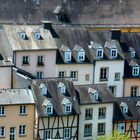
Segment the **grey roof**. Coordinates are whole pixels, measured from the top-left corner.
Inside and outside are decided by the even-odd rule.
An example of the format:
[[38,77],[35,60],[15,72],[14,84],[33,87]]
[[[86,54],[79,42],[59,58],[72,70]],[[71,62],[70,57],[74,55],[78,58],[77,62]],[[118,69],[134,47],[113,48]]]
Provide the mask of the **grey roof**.
[[33,104],[35,103],[34,100],[32,93],[32,91],[28,89],[1,89],[0,92],[0,105],[7,105],[22,104]]
[[[63,99],[65,98],[69,100],[72,104],[72,113],[68,115],[75,115],[80,113],[80,110],[78,102],[75,91],[74,86],[72,82],[72,81],[65,79],[45,79],[43,80],[35,80],[33,83],[33,89],[35,97],[35,101],[37,106],[38,114],[39,112],[39,117],[44,117],[46,116],[45,107],[43,106],[42,105],[45,100],[49,100],[52,103],[53,107],[53,114],[52,116],[58,115],[59,116],[63,115],[67,115],[64,110],[64,105],[62,103]],[[64,83],[66,86],[66,94],[62,94],[58,89],[58,86],[60,82]],[[48,94],[46,96],[41,94],[41,91],[39,87],[42,82],[47,88]]]
[[[116,104],[115,102],[114,111],[114,121],[120,121],[135,120],[140,120],[140,107],[137,103],[140,101],[140,97],[116,97],[115,100]],[[123,113],[122,107],[120,106],[122,102],[126,104],[128,107],[128,113]]]
[[[114,98],[109,89],[108,89],[106,84],[96,84],[94,85],[83,85],[77,86],[75,87],[77,91],[77,94],[79,98],[79,101],[81,105],[92,104],[108,103],[110,103],[114,101]],[[99,98],[99,100],[95,100],[92,93],[88,91],[89,89],[90,88],[91,88],[95,90],[96,91],[97,91]]]
[[[40,23],[41,20],[47,20],[58,21],[58,18],[54,12],[58,6],[63,8],[63,9],[68,17],[67,17],[71,23],[78,24],[114,24],[114,26],[122,24],[126,25],[127,24],[138,24],[140,23],[140,19],[139,17],[140,13],[139,9],[140,1],[138,0],[124,0],[121,2],[118,0],[99,0],[98,4],[96,0],[67,0],[66,3],[61,0],[11,0],[13,1],[7,0],[1,0],[0,9],[0,22],[5,23],[9,22],[14,23]],[[63,21],[63,18],[59,16],[60,22]]]

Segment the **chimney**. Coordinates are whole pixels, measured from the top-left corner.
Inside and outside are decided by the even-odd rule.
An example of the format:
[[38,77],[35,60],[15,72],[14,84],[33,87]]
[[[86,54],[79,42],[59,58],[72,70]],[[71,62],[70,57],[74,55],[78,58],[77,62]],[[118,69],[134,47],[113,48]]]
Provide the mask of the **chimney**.
[[50,30],[51,28],[52,30],[52,22],[50,21],[42,21],[43,25],[44,25],[44,29]]
[[121,40],[121,30],[117,30],[116,28],[116,30],[114,29],[112,30],[111,31],[111,38],[112,40],[116,40],[120,42]]

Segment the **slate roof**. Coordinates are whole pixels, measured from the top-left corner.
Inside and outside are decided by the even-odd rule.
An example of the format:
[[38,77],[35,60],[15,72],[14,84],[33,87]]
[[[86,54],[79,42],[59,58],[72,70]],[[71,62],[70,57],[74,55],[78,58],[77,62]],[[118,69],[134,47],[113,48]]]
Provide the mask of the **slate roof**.
[[[72,82],[72,81],[64,79],[43,79],[41,80],[34,80],[34,82],[32,84],[34,94],[38,112],[39,113],[39,117],[44,117],[46,116],[45,107],[43,106],[42,105],[45,99],[49,100],[53,105],[54,110],[52,115],[50,116],[56,116],[56,115],[60,116],[63,115],[67,115],[64,110],[64,105],[62,103],[63,99],[65,98],[69,100],[72,104],[72,113],[68,115],[73,115],[80,114],[80,110],[78,102],[75,91],[74,86]],[[47,96],[42,95],[40,90],[39,87],[41,83],[45,84],[47,88],[48,93]],[[66,94],[62,94],[58,89],[58,87],[57,87],[60,82],[63,82],[66,86]]]
[[33,104],[35,103],[34,100],[32,93],[32,91],[28,89],[0,89],[0,105],[8,105],[23,104]]
[[[140,106],[139,106],[136,104],[140,101],[140,97],[117,97],[115,98],[114,111],[114,121],[119,121],[134,120],[140,120]],[[122,102],[126,103],[128,107],[128,113],[123,113],[122,107],[120,106]]]
[[[108,89],[106,84],[96,84],[94,85],[80,85],[75,87],[79,101],[80,105],[93,104],[108,103],[112,103],[114,102],[114,98],[109,89]],[[97,91],[99,98],[99,100],[95,100],[92,93],[88,92],[89,88],[91,88]]]

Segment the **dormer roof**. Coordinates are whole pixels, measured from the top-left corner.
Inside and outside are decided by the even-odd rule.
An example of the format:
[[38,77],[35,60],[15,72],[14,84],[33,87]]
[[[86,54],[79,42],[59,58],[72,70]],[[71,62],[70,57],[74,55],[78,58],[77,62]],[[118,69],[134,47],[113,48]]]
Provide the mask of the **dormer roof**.
[[47,106],[51,106],[53,104],[47,99],[46,98],[43,102],[42,106],[46,106],[45,107]]
[[72,51],[67,47],[69,46],[63,45],[62,45],[60,49],[60,51],[64,52],[68,51]]
[[64,98],[63,99],[61,103],[61,104],[66,105],[66,104],[70,104],[72,103],[68,100],[70,99]]
[[78,52],[82,50],[83,51],[84,51],[82,47],[76,44],[74,47],[73,51],[74,51]]
[[[89,42],[92,44],[90,45],[92,49],[103,49],[103,47],[98,43],[93,41]],[[89,46],[89,48],[90,48],[90,47]]]

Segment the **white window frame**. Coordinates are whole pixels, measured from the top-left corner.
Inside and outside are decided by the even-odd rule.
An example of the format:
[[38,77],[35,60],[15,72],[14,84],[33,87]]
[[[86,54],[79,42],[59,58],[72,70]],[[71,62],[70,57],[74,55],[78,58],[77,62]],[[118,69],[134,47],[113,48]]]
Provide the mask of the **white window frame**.
[[78,71],[70,71],[70,75],[71,79],[76,80],[78,80]]
[[70,62],[71,60],[71,51],[66,51],[65,50],[64,55],[65,62]]
[[21,105],[19,109],[19,114],[22,115],[27,115],[27,106],[25,105]]
[[47,95],[47,87],[45,86],[41,89],[42,95]]
[[66,104],[65,105],[65,113],[71,113],[72,109],[72,104],[70,103]]
[[5,137],[5,127],[4,126],[0,126],[0,138]]
[[53,112],[53,105],[47,105],[46,108],[46,113],[47,115],[51,115]]
[[64,128],[64,139],[70,139],[71,135],[71,129],[69,128]]
[[140,67],[136,66],[132,68],[132,75],[134,76],[138,76],[139,74],[139,68]]
[[25,136],[26,134],[26,125],[19,125],[19,135],[21,136]]
[[[118,123],[118,129],[119,133],[124,134],[125,132],[125,123]],[[124,129],[122,129],[123,126]]]
[[41,38],[41,33],[39,32],[35,32],[35,39],[38,40]]
[[23,56],[22,60],[23,58],[22,63],[23,64],[29,64],[29,56],[25,55],[27,56]]
[[103,49],[97,49],[96,52],[96,58],[103,58]]
[[120,72],[116,72],[114,75],[114,80],[116,81],[120,81]]
[[36,75],[37,80],[38,79],[40,79],[44,78],[44,74],[43,71],[38,71]]
[[128,106],[124,106],[123,109],[123,113],[128,113]]
[[78,61],[84,61],[85,59],[85,51],[79,51],[78,54]]
[[15,140],[16,137],[15,132],[15,127],[10,127],[10,132],[9,136],[10,140]]
[[20,38],[24,40],[26,37],[26,33],[24,32],[20,32]]
[[0,106],[0,116],[5,116],[6,112],[6,110],[5,106]]
[[133,51],[131,51],[131,58],[135,58],[135,54],[137,54]]
[[135,97],[138,96],[138,92],[139,92],[138,86],[132,86],[131,89],[131,97]]
[[137,133],[140,133],[140,122],[138,122],[137,125]]
[[84,137],[87,137],[92,136],[92,124],[85,124],[84,129]]
[[111,49],[110,56],[112,58],[117,58],[118,52],[118,50],[116,49]]
[[52,138],[52,130],[50,129],[46,129],[44,132],[44,140],[47,140]]

